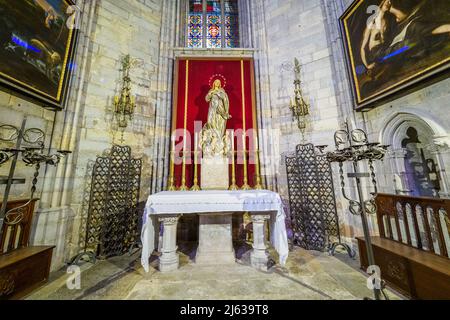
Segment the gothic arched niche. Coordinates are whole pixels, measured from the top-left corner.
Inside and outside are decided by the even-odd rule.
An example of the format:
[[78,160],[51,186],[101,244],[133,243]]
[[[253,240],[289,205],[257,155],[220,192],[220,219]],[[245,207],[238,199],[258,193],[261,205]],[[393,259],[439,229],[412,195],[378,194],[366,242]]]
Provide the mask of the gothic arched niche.
[[410,113],[398,113],[387,122],[382,133],[382,142],[391,146],[391,166],[397,193],[415,196],[434,197],[439,197],[442,186],[442,180],[437,151],[439,149],[435,142],[436,137],[442,136],[442,132],[437,132],[433,129],[440,126],[434,123],[429,123],[420,117]]

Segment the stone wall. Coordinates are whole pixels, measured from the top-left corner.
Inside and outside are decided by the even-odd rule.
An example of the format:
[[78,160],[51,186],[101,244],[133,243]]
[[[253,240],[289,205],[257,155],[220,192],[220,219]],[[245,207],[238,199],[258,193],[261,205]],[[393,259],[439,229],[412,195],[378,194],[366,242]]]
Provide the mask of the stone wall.
[[[120,87],[121,73],[121,58],[128,53],[137,61],[137,66],[131,71],[132,91],[137,97],[136,115],[124,133],[124,143],[131,146],[135,157],[143,158],[142,177],[140,199],[144,201],[149,194],[152,175],[153,146],[155,133],[155,117],[157,105],[158,74],[162,13],[165,0],[133,0],[127,1],[99,0],[97,1],[78,1],[82,11],[79,41],[76,56],[76,68],[71,84],[71,93],[65,111],[59,112],[54,123],[53,119],[53,113],[4,93],[0,93],[0,104],[1,112],[8,112],[8,122],[18,125],[24,114],[28,114],[30,123],[45,129],[50,137],[54,124],[53,147],[60,149],[66,149],[74,151],[58,168],[43,168],[38,195],[41,199],[35,218],[33,244],[56,245],[52,269],[58,268],[79,252],[79,237],[86,208],[86,193],[85,186],[90,174],[90,164],[114,143],[121,143],[120,134],[112,121],[112,102]],[[28,186],[14,190],[14,196],[28,196]],[[18,175],[31,176],[25,169],[18,168]]]
[[[76,166],[73,182],[73,192],[70,205],[75,212],[85,211],[85,187],[90,162],[95,161],[95,157],[100,155],[114,143],[122,143],[121,136],[112,120],[112,106],[114,97],[120,88],[121,72],[121,59],[128,53],[136,62],[135,67],[131,69],[132,90],[136,97],[137,108],[135,117],[123,135],[123,144],[129,145],[132,149],[134,156],[143,159],[140,200],[144,200],[149,196],[152,170],[152,155],[155,130],[154,126],[157,101],[157,76],[159,59],[162,1],[137,0],[131,1],[123,1],[103,0],[99,4],[96,20],[95,30],[92,32],[90,66],[87,78],[87,84],[82,95],[86,96],[79,130]],[[81,215],[79,213],[74,219],[72,245],[75,251],[77,247],[77,239]],[[72,250],[71,255],[76,252]]]
[[[276,1],[263,1],[264,21],[257,33],[265,36],[267,44],[266,48],[258,48],[266,51],[268,64],[269,99],[272,113],[264,116],[270,118],[271,127],[281,129],[280,153],[288,153],[295,150],[295,146],[301,142],[301,136],[292,118],[288,107],[290,98],[293,94],[293,79],[292,64],[294,57],[298,58],[302,66],[303,89],[311,104],[312,114],[312,122],[305,139],[317,145],[326,144],[332,148],[334,131],[341,127],[344,121],[348,121],[352,128],[360,127],[368,131],[371,141],[392,142],[388,139],[408,123],[416,126],[430,129],[425,131],[434,133],[432,137],[427,137],[434,141],[434,145],[427,146],[436,157],[437,162],[441,164],[440,173],[444,190],[440,195],[448,197],[448,185],[450,181],[447,175],[449,168],[449,114],[446,110],[449,98],[449,80],[447,79],[380,106],[364,114],[354,112],[349,78],[346,69],[342,39],[339,29],[339,18],[353,0],[328,1],[324,0],[280,0]],[[405,188],[402,178],[402,167],[397,165],[403,161],[397,150],[392,150],[384,162],[377,165],[379,189],[383,192],[395,193],[397,188]],[[347,209],[348,204],[342,197],[340,190],[336,190],[337,205],[344,235],[350,240],[356,235],[361,235],[360,218],[352,216]],[[283,163],[276,177],[279,192],[287,199],[287,185]],[[354,185],[349,181],[346,191],[354,197]],[[372,218],[370,222],[373,232],[377,232],[376,221]],[[335,173],[335,187],[339,186],[339,178]],[[370,190],[365,182],[366,190]]]
[[[265,21],[267,37],[267,52],[269,64],[270,100],[272,111],[272,127],[281,130],[280,153],[286,153],[295,150],[296,145],[301,142],[301,136],[296,124],[293,120],[289,105],[294,89],[293,83],[294,79],[293,64],[294,58],[298,58],[302,67],[301,75],[303,83],[303,90],[311,105],[311,123],[305,137],[307,141],[312,141],[316,144],[331,144],[334,131],[338,125],[338,110],[336,96],[333,81],[332,57],[326,33],[326,22],[320,1],[287,1],[264,1],[266,17]],[[286,190],[280,190],[283,194]]]
[[[255,25],[255,48],[259,50],[257,62],[265,67],[263,74],[259,74],[259,92],[267,111],[261,113],[267,128],[272,128],[274,135],[280,134],[280,140],[278,154],[286,155],[295,151],[295,147],[303,141],[296,122],[293,121],[289,106],[290,100],[294,92],[294,72],[293,68],[294,58],[297,58],[302,66],[301,75],[303,92],[311,106],[311,113],[310,120],[305,137],[305,142],[312,142],[317,145],[332,145],[334,132],[339,127],[342,111],[338,102],[338,96],[334,81],[334,64],[333,51],[328,34],[327,17],[322,1],[316,0],[280,0],[276,1],[261,1],[260,5],[253,10]],[[288,187],[283,156],[270,174],[277,185],[269,188],[277,190],[287,202],[288,198]],[[344,221],[344,214],[342,201],[337,196],[339,214]],[[263,20],[257,21],[260,16]]]

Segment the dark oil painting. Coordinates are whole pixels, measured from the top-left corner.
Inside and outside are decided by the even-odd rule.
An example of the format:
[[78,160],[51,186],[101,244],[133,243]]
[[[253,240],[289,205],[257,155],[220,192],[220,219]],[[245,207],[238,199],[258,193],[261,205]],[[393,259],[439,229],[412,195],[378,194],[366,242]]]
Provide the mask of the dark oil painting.
[[70,70],[73,66],[70,61],[74,38],[73,17],[73,2],[68,0],[0,0],[0,81],[15,90],[48,103],[52,106],[61,107]]
[[341,18],[353,86],[357,107],[373,105],[381,99],[386,99],[403,89],[407,88],[414,89],[413,85],[439,72],[443,72],[448,69],[450,58],[450,0],[356,0]]

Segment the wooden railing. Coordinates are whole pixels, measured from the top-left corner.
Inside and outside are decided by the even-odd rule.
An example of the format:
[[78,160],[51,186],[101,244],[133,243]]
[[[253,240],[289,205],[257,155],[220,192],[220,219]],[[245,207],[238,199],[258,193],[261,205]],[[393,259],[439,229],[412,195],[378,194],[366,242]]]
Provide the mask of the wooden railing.
[[24,200],[8,201],[7,207],[7,211],[16,208],[24,206],[17,212],[13,213],[11,220],[16,220],[16,223],[8,223],[7,219],[5,219],[5,224],[3,225],[3,229],[0,235],[0,255],[21,248],[27,247],[29,244],[30,233],[32,224],[32,220],[35,204],[38,199],[34,199],[30,201],[26,199]]
[[450,211],[450,200],[433,198],[415,197],[385,194],[378,194],[376,198],[377,208],[377,217],[380,235],[381,237],[400,242],[404,244],[448,258],[450,254],[450,221],[449,217]]

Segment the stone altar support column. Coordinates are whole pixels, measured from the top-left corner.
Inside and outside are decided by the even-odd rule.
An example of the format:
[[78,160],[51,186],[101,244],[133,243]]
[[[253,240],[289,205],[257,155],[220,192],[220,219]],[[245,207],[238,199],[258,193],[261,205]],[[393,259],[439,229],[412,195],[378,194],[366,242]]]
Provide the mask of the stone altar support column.
[[253,225],[253,250],[251,254],[251,263],[252,267],[260,270],[267,271],[268,267],[268,256],[267,249],[265,241],[265,230],[264,232],[265,221],[270,219],[270,214],[252,213],[251,212],[251,216]]
[[235,264],[235,254],[232,239],[232,213],[220,213],[216,214],[212,213],[210,214],[199,214],[199,244],[195,260],[196,264],[211,265]]
[[170,216],[165,216],[159,217],[159,221],[163,224],[163,228],[162,250],[162,254],[159,260],[159,268],[161,272],[167,272],[177,270],[179,266],[179,256],[177,252],[176,238],[177,234],[177,224],[179,219],[179,215],[172,215]]

